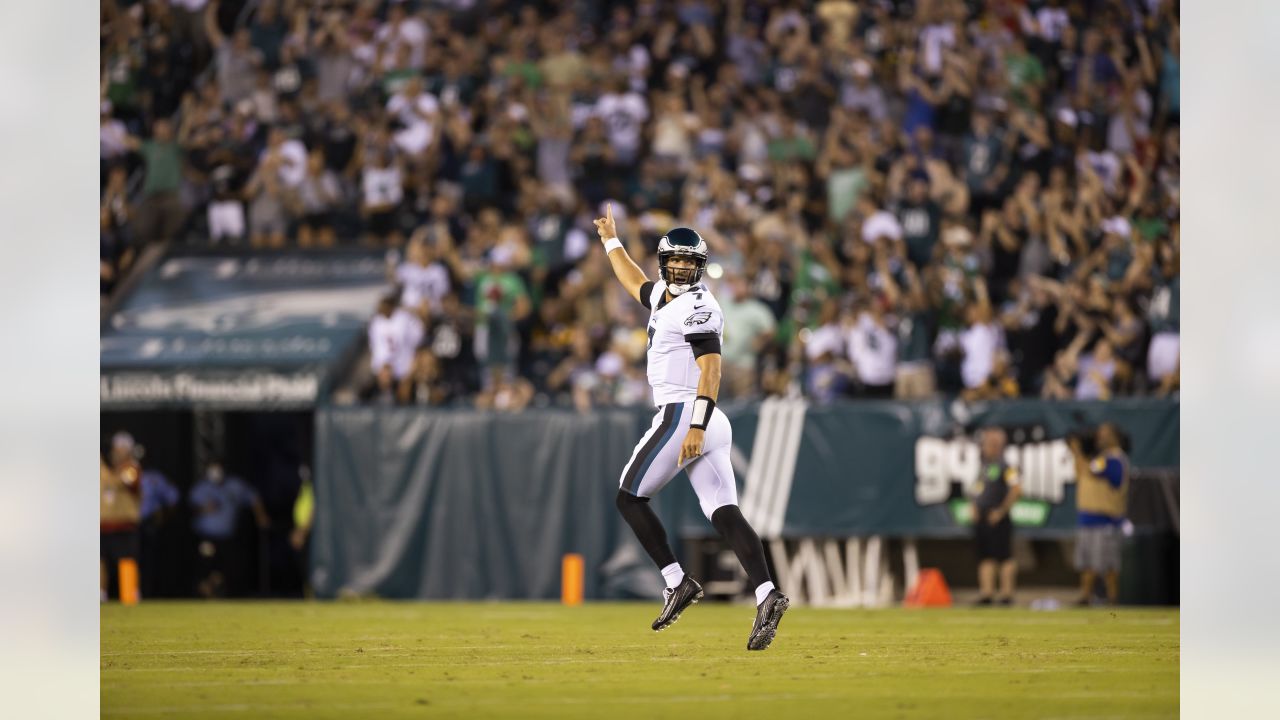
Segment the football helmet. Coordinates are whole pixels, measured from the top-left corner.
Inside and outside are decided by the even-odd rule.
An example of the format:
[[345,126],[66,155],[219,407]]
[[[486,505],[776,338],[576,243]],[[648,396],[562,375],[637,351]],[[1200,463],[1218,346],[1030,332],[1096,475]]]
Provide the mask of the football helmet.
[[[666,282],[668,290],[674,295],[680,295],[697,285],[701,279],[707,263],[708,255],[708,245],[695,230],[683,227],[679,227],[671,230],[658,241],[658,258],[661,278]],[[678,256],[690,259],[695,263],[695,268],[671,268],[668,261]]]

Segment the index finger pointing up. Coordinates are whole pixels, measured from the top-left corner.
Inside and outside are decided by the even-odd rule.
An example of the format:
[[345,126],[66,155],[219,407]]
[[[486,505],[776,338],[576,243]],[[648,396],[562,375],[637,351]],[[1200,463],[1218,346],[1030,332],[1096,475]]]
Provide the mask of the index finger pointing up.
[[613,222],[613,218],[612,214],[611,203],[606,203],[606,216],[609,222]]

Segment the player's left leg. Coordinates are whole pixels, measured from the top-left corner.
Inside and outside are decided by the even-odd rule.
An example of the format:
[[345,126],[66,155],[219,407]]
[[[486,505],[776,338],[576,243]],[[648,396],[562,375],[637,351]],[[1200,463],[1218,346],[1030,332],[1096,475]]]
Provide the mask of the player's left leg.
[[757,534],[743,516],[737,504],[737,493],[729,452],[731,441],[731,428],[726,417],[717,409],[707,429],[703,455],[688,466],[687,471],[703,512],[734,551],[748,577],[750,585],[754,588],[757,604],[757,617],[748,641],[748,650],[764,650],[771,643],[783,614],[789,606],[789,599],[776,588],[769,573],[762,544]]

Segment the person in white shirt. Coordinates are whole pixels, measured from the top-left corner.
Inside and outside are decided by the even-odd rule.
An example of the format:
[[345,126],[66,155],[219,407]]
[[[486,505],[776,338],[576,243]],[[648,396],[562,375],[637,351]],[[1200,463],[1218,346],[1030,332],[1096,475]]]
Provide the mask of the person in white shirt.
[[1061,5],[1061,0],[1048,0],[1046,4],[1035,10],[1025,7],[1020,10],[1020,24],[1024,34],[1035,36],[1046,42],[1057,43],[1062,39],[1063,30],[1070,24],[1070,18],[1066,10]]
[[398,307],[394,297],[385,297],[380,301],[377,313],[370,322],[368,333],[371,368],[376,380],[376,388],[383,397],[392,397],[398,383],[409,375],[412,369],[416,350],[424,335],[424,330],[421,320],[413,313],[402,307]]
[[1075,398],[1079,400],[1108,400],[1112,397],[1113,384],[1118,368],[1111,343],[1104,338],[1098,340],[1092,353],[1082,356],[1079,360]]
[[636,162],[640,147],[642,126],[649,116],[648,104],[642,95],[629,89],[625,80],[618,80],[613,91],[600,96],[595,108],[595,114],[604,120],[610,142],[616,154],[617,163],[630,166]]
[[721,377],[721,344],[725,317],[715,297],[701,281],[708,257],[708,245],[696,231],[685,227],[670,229],[658,242],[659,281],[650,281],[634,262],[619,239],[610,204],[604,217],[594,221],[614,273],[629,295],[650,310],[648,325],[647,372],[658,409],[650,429],[637,445],[621,477],[616,507],[663,575],[666,585],[664,608],[651,626],[656,632],[672,625],[683,611],[703,597],[703,588],[683,571],[670,548],[662,523],[649,505],[649,499],[663,489],[682,469],[686,471],[703,513],[736,554],[755,592],[757,607],[756,620],[747,642],[747,650],[765,650],[771,643],[790,600],[774,587],[759,537],[744,518],[737,504],[737,488],[730,456],[733,430],[726,415],[716,407]]
[[301,140],[288,138],[280,128],[272,128],[268,136],[268,142],[260,157],[260,164],[273,157],[278,157],[277,172],[282,185],[289,190],[296,189],[302,182],[306,175],[307,163],[307,148]]
[[897,336],[887,326],[884,313],[877,302],[872,302],[870,308],[860,313],[848,335],[849,354],[861,385],[859,397],[885,399],[892,398],[896,374],[897,354]]
[[435,96],[423,90],[423,80],[419,77],[415,76],[406,83],[403,90],[389,99],[386,107],[387,113],[396,117],[404,127],[393,135],[396,146],[411,156],[417,156],[429,148],[435,138],[439,114],[439,102]]
[[800,335],[808,365],[805,387],[808,396],[818,403],[831,402],[844,394],[848,383],[848,343],[845,329],[841,326],[839,304],[835,298],[829,297],[823,301],[819,311],[818,328],[801,330]]
[[879,208],[870,194],[863,194],[858,201],[858,210],[863,218],[861,229],[861,237],[865,242],[875,245],[882,239],[888,239],[892,241],[902,240],[903,230],[901,223],[895,214],[885,209]]
[[383,58],[395,57],[401,47],[408,47],[410,51],[410,66],[416,68],[422,68],[425,58],[425,50],[429,35],[429,29],[422,19],[407,13],[403,2],[391,2],[387,12],[387,20],[377,31],[374,38],[377,44],[383,47]]
[[394,246],[403,238],[397,225],[397,215],[404,197],[404,176],[399,159],[393,156],[390,150],[375,148],[369,149],[368,160],[362,170],[361,181],[362,200],[361,213],[365,221],[366,242],[386,242]]
[[128,141],[129,133],[124,123],[112,116],[113,108],[111,100],[102,100],[100,111],[100,160],[104,165],[109,162],[125,156],[129,151],[129,145]]
[[434,248],[428,245],[416,232],[415,237],[411,239],[407,247],[405,260],[394,269],[394,281],[402,288],[400,305],[422,315],[438,312],[444,297],[451,289],[450,276],[445,266],[435,255]]
[[1004,347],[1003,334],[998,324],[993,321],[991,309],[986,303],[980,302],[969,307],[966,313],[969,326],[960,333],[959,343],[964,355],[961,366],[961,377],[966,388],[975,388],[984,384],[992,372],[997,351]]

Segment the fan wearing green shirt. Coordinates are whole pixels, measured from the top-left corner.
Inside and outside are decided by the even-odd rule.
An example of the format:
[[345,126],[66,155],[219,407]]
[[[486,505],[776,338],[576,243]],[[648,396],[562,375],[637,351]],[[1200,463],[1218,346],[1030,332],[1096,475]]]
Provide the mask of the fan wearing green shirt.
[[166,119],[157,119],[152,128],[152,136],[145,140],[129,135],[124,143],[129,149],[138,153],[142,157],[145,169],[145,176],[142,192],[142,199],[135,216],[135,226],[139,237],[144,243],[170,240],[180,229],[185,219],[186,211],[179,197],[179,190],[181,185],[184,150],[175,137],[172,123]]
[[724,330],[721,350],[725,383],[723,394],[729,397],[747,397],[755,394],[758,362],[761,353],[769,343],[775,332],[776,321],[768,306],[751,295],[746,278],[742,275],[734,275],[728,280],[729,292],[720,303],[724,318]]
[[489,268],[478,273],[475,278],[476,332],[476,354],[494,379],[512,376],[519,351],[519,339],[516,324],[531,311],[531,300],[524,281],[512,268],[512,253],[502,245],[491,250]]
[[932,397],[936,388],[936,376],[931,353],[933,316],[923,284],[915,267],[909,263],[904,268],[905,288],[901,288],[891,273],[880,273],[884,283],[884,291],[897,318],[896,329],[898,342],[894,397],[898,399],[922,399]]

